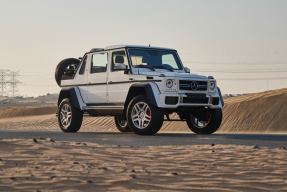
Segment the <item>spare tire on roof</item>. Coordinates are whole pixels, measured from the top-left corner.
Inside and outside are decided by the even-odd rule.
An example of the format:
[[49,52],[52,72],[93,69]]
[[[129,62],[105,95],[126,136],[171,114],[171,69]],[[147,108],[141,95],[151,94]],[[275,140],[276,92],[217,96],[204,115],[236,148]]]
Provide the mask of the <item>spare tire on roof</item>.
[[80,61],[80,60],[73,58],[69,58],[62,60],[57,66],[55,72],[55,79],[58,85],[61,86],[61,80],[63,74],[64,76],[64,69],[68,67],[69,65],[73,65],[73,64],[77,66],[79,65]]

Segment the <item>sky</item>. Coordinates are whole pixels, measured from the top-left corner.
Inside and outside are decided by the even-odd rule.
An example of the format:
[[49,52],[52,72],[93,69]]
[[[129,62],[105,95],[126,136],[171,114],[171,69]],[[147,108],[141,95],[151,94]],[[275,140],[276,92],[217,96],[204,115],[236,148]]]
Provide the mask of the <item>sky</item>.
[[6,69],[12,71],[19,71],[18,80],[23,83],[18,86],[21,95],[34,96],[43,95],[48,93],[59,93],[60,89],[54,80],[54,72],[57,65],[62,59],[81,57],[92,48],[99,48],[118,44],[147,45],[172,48],[177,50],[184,66],[189,67],[192,73],[214,77],[223,94],[238,94],[259,92],[287,87],[287,1],[283,0],[197,0],[104,0],[51,0],[47,1],[35,0],[0,0],[0,69]]

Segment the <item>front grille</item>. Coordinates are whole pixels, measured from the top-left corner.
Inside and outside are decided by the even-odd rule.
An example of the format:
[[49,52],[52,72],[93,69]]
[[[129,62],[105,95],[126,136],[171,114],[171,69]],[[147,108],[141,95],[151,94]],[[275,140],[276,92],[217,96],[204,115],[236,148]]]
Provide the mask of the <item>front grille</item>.
[[191,103],[204,104],[208,104],[208,98],[191,98],[183,97],[183,103]]
[[179,87],[181,90],[186,90],[199,91],[203,91],[207,90],[207,81],[194,81],[180,80],[179,83],[180,84]]

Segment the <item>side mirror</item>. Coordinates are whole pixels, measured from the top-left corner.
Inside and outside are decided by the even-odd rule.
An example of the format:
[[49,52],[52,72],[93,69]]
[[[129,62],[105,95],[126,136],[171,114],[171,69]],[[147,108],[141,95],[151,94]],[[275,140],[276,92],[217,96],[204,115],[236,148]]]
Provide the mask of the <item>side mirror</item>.
[[184,67],[184,69],[186,73],[190,73],[190,69],[188,67]]
[[114,68],[114,70],[123,70],[127,69],[127,66],[124,64],[116,64]]
[[125,72],[123,73],[128,75],[130,71],[130,69],[126,69],[123,71]]

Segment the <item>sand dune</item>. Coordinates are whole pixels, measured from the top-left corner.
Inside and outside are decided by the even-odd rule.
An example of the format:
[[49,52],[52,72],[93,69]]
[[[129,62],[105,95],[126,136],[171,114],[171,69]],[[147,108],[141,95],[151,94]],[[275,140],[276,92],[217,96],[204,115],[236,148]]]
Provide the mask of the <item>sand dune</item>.
[[[242,96],[229,98],[225,99],[225,105],[223,109],[223,122],[218,132],[252,132],[256,133],[269,132],[287,132],[287,89],[280,89],[260,93],[256,93]],[[46,106],[28,107],[7,108],[5,109],[1,108],[0,113],[0,129],[17,130],[17,129],[30,130],[59,130],[55,114],[57,109],[57,105],[50,105]],[[84,117],[83,125],[80,131],[116,131],[113,117]],[[185,122],[166,122],[165,121],[161,131],[169,131],[190,132],[190,131]],[[172,114],[170,118],[178,118],[176,114]]]
[[287,114],[287,88],[283,89],[275,90],[252,94],[231,98],[226,99],[225,102],[226,104],[223,109],[223,121],[219,131],[224,132],[287,132],[287,120],[286,122]]
[[20,117],[27,116],[34,116],[52,114],[56,114],[57,109],[57,105],[47,105],[43,106],[39,106],[31,107],[33,106],[21,107],[17,107],[1,108],[0,113],[0,118]]
[[287,168],[286,164],[287,151],[283,149],[275,149],[264,147],[260,149],[254,149],[250,146],[218,145],[186,146],[157,146],[137,147],[100,145],[91,143],[64,142],[39,140],[36,144],[31,140],[0,140],[0,172],[0,191],[106,191],[223,191],[287,191]]

